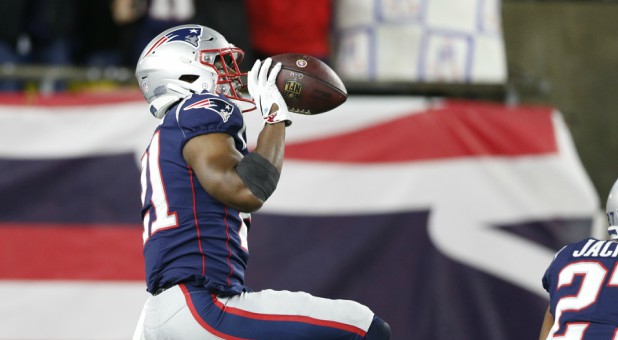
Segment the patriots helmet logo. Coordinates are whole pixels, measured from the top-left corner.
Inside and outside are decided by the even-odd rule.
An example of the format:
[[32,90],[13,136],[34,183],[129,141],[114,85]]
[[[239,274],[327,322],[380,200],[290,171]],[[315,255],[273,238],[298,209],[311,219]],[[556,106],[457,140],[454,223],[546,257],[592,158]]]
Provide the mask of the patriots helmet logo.
[[148,55],[160,46],[167,43],[176,41],[186,43],[192,46],[197,49],[200,43],[202,34],[202,28],[198,26],[190,27],[180,28],[172,31],[158,39],[148,51],[144,56]]
[[214,111],[221,116],[224,123],[227,122],[233,111],[233,105],[223,100],[216,98],[207,98],[209,99],[204,99],[187,106],[182,110],[197,109],[202,108]]

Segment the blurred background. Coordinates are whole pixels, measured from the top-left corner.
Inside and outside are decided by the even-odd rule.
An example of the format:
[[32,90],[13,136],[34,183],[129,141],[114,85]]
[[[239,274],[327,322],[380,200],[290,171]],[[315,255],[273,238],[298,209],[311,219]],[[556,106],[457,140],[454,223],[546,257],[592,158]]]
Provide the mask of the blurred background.
[[[138,160],[158,121],[149,116],[133,75],[138,56],[152,38],[169,27],[192,22],[211,27],[247,53],[241,67],[247,71],[256,59],[287,52],[313,54],[331,65],[343,79],[350,95],[347,103],[329,114],[300,118],[290,131],[286,168],[279,191],[255,217],[248,282],[253,288],[297,289],[332,298],[351,298],[365,303],[392,324],[394,339],[529,339],[537,336],[548,301],[540,280],[553,255],[563,245],[587,236],[605,237],[604,204],[618,170],[618,136],[612,132],[616,119],[618,74],[617,1],[403,0],[23,0],[0,2],[0,230],[0,298],[0,339],[129,339],[146,295],[142,279]],[[248,125],[259,131],[259,122],[248,116]]]
[[[616,137],[611,131],[615,118],[612,113],[618,99],[611,91],[618,81],[614,67],[618,46],[610,32],[614,29],[611,19],[618,10],[616,0],[567,1],[547,0],[543,1],[505,0],[470,1],[470,5],[478,3],[486,10],[486,31],[491,31],[504,41],[503,49],[494,48],[493,55],[478,56],[497,64],[498,74],[482,75],[475,79],[454,73],[433,79],[417,74],[399,72],[396,67],[382,75],[371,74],[347,61],[355,38],[343,35],[349,30],[377,27],[380,20],[392,25],[417,24],[429,1],[395,0],[350,2],[333,0],[287,2],[271,0],[219,0],[199,1],[95,0],[86,2],[75,0],[4,1],[1,5],[3,29],[0,33],[0,50],[2,89],[6,91],[31,91],[41,95],[59,91],[107,90],[127,87],[134,88],[133,70],[139,54],[152,37],[167,28],[178,24],[197,23],[213,27],[246,52],[245,67],[249,67],[256,58],[291,51],[308,53],[330,62],[343,74],[351,94],[396,94],[474,98],[521,103],[544,104],[558,108],[566,118],[585,166],[601,198],[605,199],[615,177],[618,160],[607,156],[617,149]],[[394,58],[412,65],[418,51],[415,43],[405,44],[415,37],[386,31],[388,48],[381,48],[387,62]],[[353,23],[354,16],[361,17],[390,15],[394,18],[379,18]],[[452,15],[456,23],[458,11],[441,8],[447,15]],[[435,7],[448,7],[450,2],[437,0]],[[390,7],[395,14],[384,14],[379,6]]]

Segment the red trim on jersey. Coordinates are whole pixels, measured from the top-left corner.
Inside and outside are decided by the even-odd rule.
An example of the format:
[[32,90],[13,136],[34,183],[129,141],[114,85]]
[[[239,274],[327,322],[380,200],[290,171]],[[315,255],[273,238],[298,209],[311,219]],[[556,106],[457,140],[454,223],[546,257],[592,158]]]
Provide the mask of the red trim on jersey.
[[196,197],[194,184],[193,177],[193,173],[192,169],[188,166],[191,188],[192,189],[193,207],[194,221],[197,235],[198,243],[199,250],[202,258],[202,276],[205,276],[206,270],[206,262],[205,264],[206,258],[203,249],[198,217],[197,218]]
[[422,112],[411,112],[407,115],[350,132],[303,142],[286,143],[285,158],[312,161],[355,163],[389,163],[477,157],[508,157],[541,155],[557,153],[557,145],[552,118],[553,109],[548,107],[509,107],[499,104],[459,101],[451,101],[434,108],[430,108]]
[[224,339],[237,340],[243,340],[243,338],[234,337],[228,334],[223,333],[215,329],[203,320],[197,311],[191,299],[190,293],[184,284],[178,284],[183,293],[185,297],[186,303],[190,310],[195,320],[205,329],[209,332],[216,336],[220,337]]
[[118,225],[108,224],[74,224],[0,223],[0,279],[43,280],[119,280],[145,281],[145,272],[141,246],[143,229],[141,224]]
[[[178,215],[176,211],[170,213],[170,207],[168,198],[166,185],[161,172],[160,159],[160,131],[156,131],[153,137],[147,153],[148,157],[147,163],[148,167],[148,180],[150,184],[151,192],[150,202],[155,212],[155,220],[149,222],[148,231],[148,239],[157,233],[165,230],[174,229],[179,227]],[[159,183],[161,188],[166,205],[165,217],[159,215],[161,207],[156,205],[153,199],[155,192],[155,188],[159,188]],[[154,163],[158,170],[158,176],[153,176],[150,161],[153,156],[151,150],[153,143],[156,143],[156,148],[159,152],[155,154],[156,160]],[[173,216],[174,223],[170,225],[164,224],[160,226],[162,218],[166,219]],[[157,182],[157,186],[153,185],[153,180]],[[156,228],[153,232],[153,224]]]
[[355,326],[339,322],[327,320],[323,320],[301,315],[266,314],[247,311],[242,309],[228,306],[218,300],[215,294],[211,294],[214,304],[225,313],[232,314],[252,319],[270,321],[282,321],[297,322],[321,326],[334,328],[357,334],[363,337],[367,334],[365,331]]
[[615,283],[613,283],[614,279],[618,274],[618,261],[614,266],[611,272],[608,283],[607,284],[608,287],[618,287],[618,281]]
[[229,231],[228,212],[227,206],[224,206],[225,215],[224,218],[224,222],[226,226],[226,246],[228,250],[227,262],[230,269],[230,271],[227,278],[227,282],[228,286],[231,286],[231,276],[233,275],[234,269],[231,262],[232,251],[229,245],[230,237]]
[[[558,334],[556,333],[552,334],[551,339],[559,340],[560,339],[565,339],[565,336],[568,332],[570,326],[575,325],[585,325],[581,333],[585,335],[586,331],[589,327],[591,323],[589,322],[569,322],[565,324],[563,333],[562,334]],[[573,338],[573,336],[570,337]]]

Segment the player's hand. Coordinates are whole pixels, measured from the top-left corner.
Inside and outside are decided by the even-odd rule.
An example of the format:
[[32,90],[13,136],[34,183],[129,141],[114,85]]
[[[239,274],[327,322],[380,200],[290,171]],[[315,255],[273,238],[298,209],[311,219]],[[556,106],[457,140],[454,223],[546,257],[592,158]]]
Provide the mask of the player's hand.
[[277,87],[275,82],[278,74],[281,68],[281,64],[277,63],[268,73],[272,61],[270,57],[263,61],[257,60],[248,75],[248,91],[254,100],[257,110],[260,112],[266,123],[271,124],[283,122],[288,126],[292,123],[287,105]]

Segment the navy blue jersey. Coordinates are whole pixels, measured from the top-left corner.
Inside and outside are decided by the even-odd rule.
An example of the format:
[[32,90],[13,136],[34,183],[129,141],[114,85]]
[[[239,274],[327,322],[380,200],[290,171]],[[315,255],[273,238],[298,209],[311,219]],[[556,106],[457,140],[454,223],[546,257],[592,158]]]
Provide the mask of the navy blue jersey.
[[555,321],[550,333],[555,337],[566,336],[563,338],[589,340],[616,339],[618,328],[618,267],[616,266],[618,257],[618,242],[589,238],[579,242],[568,245],[558,252],[546,272],[542,280],[543,286],[550,294],[550,309]]
[[250,217],[216,200],[202,188],[196,176],[183,157],[182,151],[186,142],[196,136],[212,133],[228,133],[234,140],[236,149],[244,155],[248,154],[244,121],[239,109],[222,95],[205,93],[192,95],[171,108],[155,131],[142,161],[142,215],[144,227],[144,251],[148,291],[153,293],[159,288],[181,282],[189,282],[199,284],[214,292],[222,294],[235,294],[244,291],[244,275],[248,258],[246,239]]

